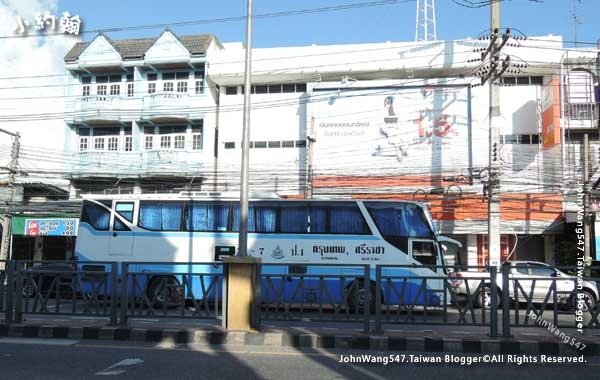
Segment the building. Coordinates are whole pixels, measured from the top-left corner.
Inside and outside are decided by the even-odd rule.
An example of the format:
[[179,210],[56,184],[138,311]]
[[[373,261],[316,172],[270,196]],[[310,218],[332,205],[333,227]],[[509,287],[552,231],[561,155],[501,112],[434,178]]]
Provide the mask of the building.
[[[344,197],[414,199],[427,202],[443,233],[463,242],[463,248],[448,247],[455,263],[484,266],[487,262],[486,242],[487,226],[486,168],[488,161],[488,90],[475,75],[480,66],[478,49],[486,48],[487,41],[466,39],[447,41],[263,48],[253,50],[250,176],[250,190],[274,192],[286,197]],[[65,67],[70,76],[66,92],[65,115],[64,172],[71,183],[70,197],[86,192],[239,191],[244,65],[244,46],[240,43],[222,43],[213,35],[179,36],[167,29],[156,38],[113,40],[101,33],[91,41],[76,43],[65,57]],[[520,66],[501,78],[501,144],[497,151],[502,161],[501,204],[502,258],[553,261],[555,236],[565,229],[566,158],[565,119],[573,116],[565,111],[561,71],[564,63],[562,38],[553,36],[513,41],[501,50]]]

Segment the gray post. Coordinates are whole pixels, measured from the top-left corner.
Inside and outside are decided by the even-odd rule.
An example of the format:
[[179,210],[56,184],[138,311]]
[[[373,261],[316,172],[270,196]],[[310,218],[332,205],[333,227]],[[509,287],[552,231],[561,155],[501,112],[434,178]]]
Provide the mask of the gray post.
[[128,326],[128,316],[127,318],[128,309],[128,263],[124,262],[121,265],[121,278],[120,311],[120,319],[119,324],[122,326]]
[[14,274],[15,272],[15,284],[14,295],[15,299],[14,306],[14,319],[13,321],[18,323],[23,322],[23,312],[22,308],[23,290],[23,280],[22,276],[23,264],[21,261],[17,260],[15,263]]
[[381,285],[382,277],[381,268],[378,264],[376,267],[376,275],[375,298],[376,302],[375,317],[375,334],[379,335],[383,334],[382,322],[381,317],[381,307],[382,301],[381,297],[382,289],[382,283]]
[[110,264],[111,270],[110,268],[111,282],[111,301],[110,308],[111,306],[110,326],[116,326],[118,317],[117,303],[119,299],[118,296],[118,265],[115,261]]
[[589,213],[590,199],[589,192],[590,188],[589,183],[589,138],[587,132],[583,137],[583,164],[584,208],[584,257],[586,261],[590,259],[590,222]]
[[[510,283],[509,276],[510,266],[505,265],[501,268],[502,278],[502,337],[506,338],[511,337],[510,326]],[[514,313],[518,313],[517,309]]]
[[248,213],[249,159],[250,120],[251,81],[251,63],[252,41],[252,0],[247,0],[246,46],[244,88],[244,105],[243,122],[242,145],[242,150],[240,198],[240,225],[239,227],[238,256],[247,256]]
[[363,313],[364,311],[364,331],[367,335],[370,331],[370,325],[371,303],[371,298],[370,265],[364,265],[363,270],[363,286],[365,290],[365,303]]
[[[490,278],[490,334],[489,332],[490,337],[498,337],[498,306],[497,271],[497,266],[490,266],[490,272],[489,270]],[[485,311],[485,300],[482,296],[483,304],[483,308]]]
[[15,291],[14,287],[15,283],[15,264],[12,260],[6,262],[6,278],[7,282],[6,297],[6,301],[5,318],[6,322],[12,322],[14,319],[14,307]]
[[8,186],[9,191],[7,196],[6,205],[6,213],[3,219],[3,230],[0,251],[0,260],[5,260],[9,259],[9,254],[11,243],[11,217],[12,219],[11,211],[12,203],[14,200],[14,189],[16,172],[18,164],[18,159],[20,147],[20,137],[19,133],[13,133],[0,129],[0,131],[10,135],[13,137],[13,143],[11,153],[11,160],[9,166]]

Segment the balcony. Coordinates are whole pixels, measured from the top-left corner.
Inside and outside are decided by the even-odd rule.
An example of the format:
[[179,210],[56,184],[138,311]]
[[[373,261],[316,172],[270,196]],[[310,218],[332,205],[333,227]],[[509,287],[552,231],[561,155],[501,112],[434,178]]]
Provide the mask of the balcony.
[[73,103],[73,116],[72,121],[76,121],[89,122],[101,120],[118,121],[122,121],[135,119],[135,109],[139,110],[141,105],[140,99],[133,97],[127,97],[120,95],[90,95],[76,99]]
[[95,151],[77,152],[73,154],[70,169],[72,176],[77,177],[87,176],[102,177],[116,177],[121,178],[151,175],[167,175],[192,176],[197,175],[199,171],[206,167],[213,167],[206,164],[205,157],[200,150],[189,151],[185,150],[148,150],[146,151],[132,151],[128,152],[118,151]]
[[197,94],[190,92],[171,92],[168,91],[149,94],[143,97],[142,112],[142,119],[151,119],[167,117],[172,118],[181,118],[185,119],[200,118],[203,116],[201,109],[215,107],[215,105],[211,98],[206,96],[204,93]]
[[598,127],[599,115],[600,107],[598,103],[567,103],[564,110],[565,126],[570,129],[597,129]]

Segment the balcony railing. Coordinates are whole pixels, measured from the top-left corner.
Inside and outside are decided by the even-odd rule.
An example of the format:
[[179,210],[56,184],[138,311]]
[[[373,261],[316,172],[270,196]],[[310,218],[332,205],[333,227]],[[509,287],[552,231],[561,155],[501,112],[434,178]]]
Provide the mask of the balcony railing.
[[187,104],[189,97],[189,93],[173,92],[163,92],[159,93],[150,94],[145,98],[149,100],[149,104],[151,107],[160,106],[184,106]]
[[586,121],[593,120],[598,120],[600,107],[598,103],[569,103],[565,105],[565,118],[572,120]]

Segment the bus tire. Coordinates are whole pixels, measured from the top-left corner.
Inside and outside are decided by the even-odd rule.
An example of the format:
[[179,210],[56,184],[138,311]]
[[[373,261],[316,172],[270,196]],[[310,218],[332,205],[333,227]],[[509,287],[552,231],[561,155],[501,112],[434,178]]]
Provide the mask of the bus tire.
[[364,285],[364,281],[360,280],[354,280],[348,287],[348,295],[347,300],[348,306],[352,312],[358,313],[362,313],[367,303],[368,303],[370,312],[375,312],[375,293],[376,289],[375,284],[371,281],[369,282],[370,286],[370,298],[371,299],[367,300],[367,290]]
[[151,278],[146,290],[146,294],[152,306],[156,308],[173,307],[183,305],[183,299],[182,288],[179,282],[175,277],[169,276],[156,276]]

